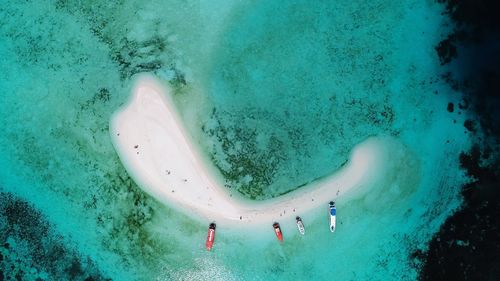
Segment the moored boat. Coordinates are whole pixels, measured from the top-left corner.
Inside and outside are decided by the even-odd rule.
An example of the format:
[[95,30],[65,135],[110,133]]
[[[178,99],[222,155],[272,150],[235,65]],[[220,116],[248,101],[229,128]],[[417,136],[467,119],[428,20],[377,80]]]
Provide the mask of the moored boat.
[[330,201],[329,205],[330,223],[330,231],[333,233],[335,231],[336,225],[336,210],[335,203],[334,201]]
[[273,227],[276,235],[279,241],[283,241],[283,237],[282,232],[280,226],[281,225],[277,222],[275,222],[274,224],[273,222]]
[[304,225],[301,218],[298,215],[296,218],[296,222],[298,229],[299,233],[302,235],[306,234],[305,233],[305,230]]
[[208,231],[206,242],[206,249],[210,251],[213,245],[215,237],[215,231],[216,225],[215,223],[211,223],[209,226]]

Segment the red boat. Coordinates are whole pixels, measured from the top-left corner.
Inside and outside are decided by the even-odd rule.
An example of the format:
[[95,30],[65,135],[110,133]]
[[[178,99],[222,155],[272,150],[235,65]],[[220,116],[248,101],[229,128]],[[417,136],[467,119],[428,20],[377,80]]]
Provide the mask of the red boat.
[[215,231],[216,225],[215,223],[211,223],[209,226],[208,231],[206,242],[206,249],[210,251],[213,245],[215,236]]
[[283,237],[282,232],[280,226],[278,222],[275,222],[273,225],[274,230],[277,237],[279,241],[283,241]]

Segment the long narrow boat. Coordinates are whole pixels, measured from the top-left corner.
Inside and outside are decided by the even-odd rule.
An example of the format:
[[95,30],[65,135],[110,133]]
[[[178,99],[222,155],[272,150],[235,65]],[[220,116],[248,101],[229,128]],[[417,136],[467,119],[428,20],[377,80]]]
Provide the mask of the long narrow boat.
[[336,210],[335,203],[334,201],[330,201],[329,205],[330,223],[330,231],[333,233],[335,231],[336,225]]
[[209,226],[208,231],[206,242],[206,249],[210,251],[213,246],[214,241],[215,237],[215,233],[216,225],[215,223],[211,223]]
[[274,230],[277,237],[279,241],[283,241],[283,237],[282,232],[280,226],[278,222],[275,222],[273,225]]
[[296,222],[298,230],[301,235],[304,235],[305,234],[305,230],[304,225],[301,218],[298,215],[296,218]]

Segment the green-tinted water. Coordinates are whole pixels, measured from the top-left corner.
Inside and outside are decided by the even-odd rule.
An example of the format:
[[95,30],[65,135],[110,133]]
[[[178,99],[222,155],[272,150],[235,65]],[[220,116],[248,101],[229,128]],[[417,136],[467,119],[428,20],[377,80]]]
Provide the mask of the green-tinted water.
[[[47,236],[34,230],[35,242],[51,248],[55,239],[70,254],[55,256],[76,261],[56,263],[61,267],[54,271],[53,264],[17,262],[15,256],[29,256],[23,243],[33,239],[6,228],[29,227],[2,213],[2,241],[21,247],[1,248],[0,270],[10,277],[21,271],[25,280],[35,280],[37,276],[49,280],[65,279],[71,271],[79,279],[98,273],[115,280],[203,280],[212,277],[216,280],[326,280],[388,280],[415,279],[418,264],[409,254],[416,249],[424,249],[428,239],[459,203],[458,186],[467,180],[458,168],[457,156],[469,143],[461,125],[466,115],[446,112],[447,102],[461,99],[439,77],[447,70],[440,67],[433,47],[449,31],[440,6],[424,1],[320,1],[231,3],[207,1],[43,1],[23,3],[9,1],[0,8],[0,114],[1,126],[0,189],[30,203],[51,226]],[[285,228],[285,245],[276,244],[272,231],[256,238],[239,232],[218,232],[214,251],[207,254],[203,247],[206,228],[146,196],[129,178],[112,147],[107,126],[112,113],[127,100],[134,73],[151,72],[173,85],[176,103],[193,138],[226,179],[229,186],[254,199],[273,197],[333,172],[346,161],[350,148],[371,135],[389,135],[403,148],[405,162],[384,176],[384,183],[339,202],[339,228],[333,237],[328,231],[322,209],[313,221],[306,221],[307,235],[299,238],[292,227]],[[7,196],[1,203],[15,200]],[[78,271],[72,264],[83,264]]]
[[364,5],[350,1],[319,1],[314,5],[309,5],[306,1],[290,3],[281,1],[271,3],[263,2],[242,9],[235,13],[231,19],[232,25],[228,26],[212,59],[213,65],[207,87],[215,108],[204,129],[209,136],[224,141],[215,141],[211,152],[225,157],[215,156],[215,163],[233,186],[250,197],[261,198],[278,195],[333,172],[345,162],[352,147],[369,136],[381,133],[392,134],[391,127],[395,118],[393,106],[388,100],[392,95],[398,95],[387,86],[392,83],[395,70],[391,53],[397,43],[388,34],[393,34],[403,10],[399,3],[387,1],[383,5],[371,3]]

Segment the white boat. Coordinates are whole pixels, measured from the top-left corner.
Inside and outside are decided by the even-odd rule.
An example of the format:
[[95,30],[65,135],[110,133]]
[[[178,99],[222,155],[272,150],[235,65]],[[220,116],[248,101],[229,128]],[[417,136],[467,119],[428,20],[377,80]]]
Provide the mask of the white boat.
[[305,230],[302,220],[298,215],[296,218],[296,222],[298,229],[299,233],[302,235],[306,234],[305,233]]
[[330,231],[333,233],[335,231],[336,225],[336,210],[335,203],[334,201],[330,201],[329,205],[330,223]]

